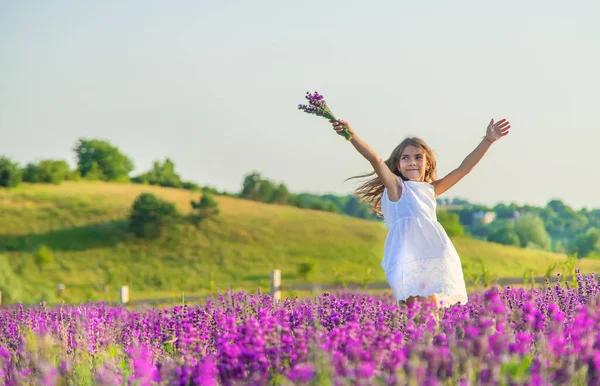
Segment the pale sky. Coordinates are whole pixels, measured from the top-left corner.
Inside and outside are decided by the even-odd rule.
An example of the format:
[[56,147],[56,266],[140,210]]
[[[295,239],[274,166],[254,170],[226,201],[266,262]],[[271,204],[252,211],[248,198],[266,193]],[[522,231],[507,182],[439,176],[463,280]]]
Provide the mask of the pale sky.
[[384,159],[406,135],[418,135],[429,143],[438,157],[438,176],[451,172],[480,141],[490,118],[511,120],[512,134],[495,144],[474,171],[445,195],[490,205],[513,202],[541,205],[556,197],[575,207],[600,208],[600,125],[598,121],[600,70],[600,3],[593,1],[301,1],[35,1],[0,1],[0,153],[23,164],[46,158],[66,159],[74,165],[72,148],[78,137],[107,139],[135,161],[135,174],[148,170],[153,161],[170,157],[184,179],[238,193],[244,175],[254,170],[296,192],[348,194],[357,184],[343,179],[370,170],[370,165],[323,119],[297,111],[306,91],[320,91],[338,117],[350,121],[357,131]]

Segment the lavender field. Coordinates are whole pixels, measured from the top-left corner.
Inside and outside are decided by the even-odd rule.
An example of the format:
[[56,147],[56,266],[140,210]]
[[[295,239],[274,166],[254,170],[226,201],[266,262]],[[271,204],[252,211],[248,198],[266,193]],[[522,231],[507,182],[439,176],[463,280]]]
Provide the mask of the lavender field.
[[8,385],[26,384],[219,385],[385,385],[408,384],[420,385],[531,384],[600,384],[600,314],[598,297],[600,286],[594,275],[577,275],[577,285],[572,286],[557,279],[538,289],[494,288],[471,295],[469,304],[445,309],[438,326],[429,310],[395,305],[391,296],[375,296],[359,293],[324,294],[311,300],[290,299],[275,303],[270,296],[261,294],[227,293],[200,306],[178,306],[161,309],[130,309],[95,303],[51,308],[43,305],[33,308],[17,306],[0,311],[0,378]]

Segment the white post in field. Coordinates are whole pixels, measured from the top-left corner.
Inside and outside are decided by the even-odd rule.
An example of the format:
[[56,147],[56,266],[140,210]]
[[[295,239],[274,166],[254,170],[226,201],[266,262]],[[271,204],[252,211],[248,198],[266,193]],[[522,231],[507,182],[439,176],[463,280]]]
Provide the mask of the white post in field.
[[275,300],[280,300],[281,298],[281,271],[278,269],[274,269],[276,270],[271,271],[271,294]]
[[123,304],[125,304],[129,302],[129,287],[127,286],[124,286],[120,287],[119,296],[120,294],[120,302]]

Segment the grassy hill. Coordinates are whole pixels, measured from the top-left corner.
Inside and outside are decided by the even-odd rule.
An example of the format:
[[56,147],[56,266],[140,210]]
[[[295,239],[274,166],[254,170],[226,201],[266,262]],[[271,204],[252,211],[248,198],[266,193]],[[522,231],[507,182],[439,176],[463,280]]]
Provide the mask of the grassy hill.
[[[182,213],[190,212],[190,200],[199,197],[190,191],[141,185],[95,182],[66,182],[60,185],[25,184],[15,189],[0,189],[0,254],[7,256],[14,272],[22,279],[24,302],[33,302],[45,297],[51,300],[82,301],[87,299],[116,301],[118,286],[128,284],[133,299],[170,296],[201,294],[231,285],[231,289],[268,290],[270,269],[281,268],[283,283],[297,283],[305,281],[298,273],[298,265],[312,260],[316,265],[307,280],[322,283],[333,283],[339,280],[361,282],[371,270],[371,281],[385,281],[380,265],[386,232],[383,224],[340,215],[276,205],[270,205],[228,197],[216,197],[222,212],[218,217],[202,222],[198,228],[188,225],[180,225],[158,240],[148,242],[134,237],[127,230],[127,217],[133,201],[141,192],[150,192],[175,203]],[[566,255],[520,249],[464,238],[454,238],[454,242],[463,262],[467,277],[481,273],[480,261],[484,263],[487,270],[497,277],[518,277],[531,270],[535,275],[543,275],[550,264],[564,262]],[[36,253],[43,244],[51,249],[52,256],[44,265],[36,264]],[[581,260],[577,264],[585,272],[599,271],[600,260]],[[66,289],[62,299],[52,299],[57,283],[65,283]],[[104,291],[104,284],[109,284],[109,292]]]

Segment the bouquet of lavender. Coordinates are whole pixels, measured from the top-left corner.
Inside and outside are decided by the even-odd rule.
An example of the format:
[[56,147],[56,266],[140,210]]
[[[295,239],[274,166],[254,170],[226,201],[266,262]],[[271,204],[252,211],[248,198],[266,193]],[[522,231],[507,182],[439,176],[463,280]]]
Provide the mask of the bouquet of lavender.
[[[309,114],[313,114],[319,116],[324,117],[331,121],[337,121],[337,119],[331,111],[323,98],[323,95],[318,94],[316,91],[312,95],[307,91],[305,98],[309,101],[309,105],[305,105],[299,104],[297,108]],[[347,140],[352,140],[352,134],[346,127],[342,126],[343,128],[342,132],[344,136]]]

